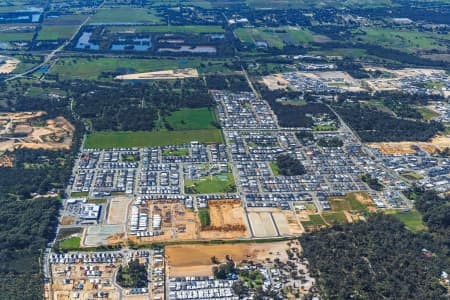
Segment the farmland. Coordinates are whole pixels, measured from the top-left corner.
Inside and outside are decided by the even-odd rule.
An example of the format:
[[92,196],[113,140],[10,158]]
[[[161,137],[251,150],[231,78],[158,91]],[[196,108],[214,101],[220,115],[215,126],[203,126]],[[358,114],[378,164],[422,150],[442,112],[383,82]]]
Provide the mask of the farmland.
[[186,25],[184,26],[116,26],[108,28],[108,31],[113,33],[124,32],[131,32],[140,33],[144,32],[155,33],[221,33],[225,32],[223,28],[219,26],[197,25]]
[[161,21],[160,17],[156,15],[155,11],[146,9],[138,8],[127,8],[113,9],[105,8],[99,10],[91,19],[89,23],[140,23],[157,24]]
[[72,36],[76,31],[78,27],[75,25],[44,25],[40,31],[39,32],[37,38],[37,40],[51,40],[68,39],[72,37]]
[[200,130],[161,131],[148,131],[126,132],[95,132],[88,135],[85,146],[87,148],[102,149],[120,147],[139,147],[160,146],[184,144],[189,143],[192,141],[198,141],[204,143],[223,143],[223,138],[220,130],[216,129],[202,129]]
[[252,44],[259,41],[265,41],[270,47],[281,48],[285,45],[291,44],[296,45],[303,43],[308,43],[313,41],[313,34],[308,30],[300,28],[283,28],[241,28],[236,30],[235,32],[238,37],[242,42]]

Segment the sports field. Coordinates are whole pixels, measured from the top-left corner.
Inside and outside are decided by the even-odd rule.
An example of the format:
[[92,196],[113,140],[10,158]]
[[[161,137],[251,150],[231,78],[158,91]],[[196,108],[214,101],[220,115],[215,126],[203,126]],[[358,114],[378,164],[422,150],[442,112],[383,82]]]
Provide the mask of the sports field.
[[201,129],[199,130],[188,130],[166,131],[148,131],[126,132],[97,132],[89,134],[86,140],[85,148],[105,149],[119,147],[140,147],[163,146],[184,144],[196,141],[203,143],[224,143],[222,134],[219,129]]
[[197,194],[203,194],[224,193],[228,193],[235,192],[236,190],[234,179],[232,173],[221,173],[220,175],[214,176],[203,177],[199,180],[185,180],[185,187],[191,187],[191,192]]

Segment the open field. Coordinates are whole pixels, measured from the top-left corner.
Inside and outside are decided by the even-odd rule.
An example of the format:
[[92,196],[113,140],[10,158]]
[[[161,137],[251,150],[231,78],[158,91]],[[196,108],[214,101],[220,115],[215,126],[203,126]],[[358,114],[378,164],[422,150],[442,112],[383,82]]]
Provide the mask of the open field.
[[130,32],[139,33],[143,32],[158,33],[166,33],[170,32],[177,33],[222,33],[226,31],[220,26],[196,25],[186,25],[184,26],[117,26],[109,28],[108,29],[109,32],[117,33],[120,32]]
[[39,32],[37,38],[37,40],[51,40],[66,39],[70,39],[72,36],[76,31],[78,27],[77,25],[44,25],[40,31]]
[[417,110],[421,113],[423,120],[427,120],[425,121],[431,120],[435,118],[440,116],[441,115],[437,112],[427,107],[418,107]]
[[416,210],[414,209],[407,212],[402,211],[398,210],[389,210],[385,213],[390,214],[397,218],[402,222],[404,223],[407,228],[413,231],[425,230],[427,228],[426,227],[423,222],[421,214]]
[[429,142],[396,142],[374,143],[369,143],[368,146],[378,149],[385,154],[400,154],[415,153],[415,150],[412,149],[412,146],[417,146],[428,153],[432,153],[438,150],[442,151],[446,148],[450,147],[450,138],[443,136],[436,136]]
[[194,68],[200,73],[219,72],[230,71],[224,66],[225,60],[220,60],[208,61],[197,59],[160,59],[153,58],[145,59],[123,58],[94,58],[90,59],[84,58],[61,58],[56,63],[48,72],[53,75],[58,74],[61,79],[68,80],[73,79],[96,80],[102,72],[116,72],[125,69],[127,74],[132,73],[137,73],[190,68]]
[[370,197],[367,193],[348,193],[345,198],[338,197],[334,197],[329,199],[332,210],[337,211],[348,211],[359,212],[370,211],[368,210],[374,211],[375,209],[374,205]]
[[308,30],[298,27],[288,27],[272,28],[240,28],[235,31],[235,33],[242,42],[247,43],[254,44],[258,42],[266,42],[270,47],[283,48],[283,46],[291,44],[296,45],[303,43],[306,43],[314,41],[314,34]]
[[61,117],[45,120],[45,123],[39,120],[46,114],[42,112],[23,112],[19,113],[0,113],[0,124],[3,128],[0,132],[0,137],[4,138],[0,144],[0,152],[7,149],[12,151],[16,148],[45,149],[55,150],[62,149],[68,149],[72,143],[74,128],[65,118]]
[[276,208],[248,208],[248,216],[253,234],[254,236],[259,237],[287,236],[303,233],[304,230],[300,225],[299,221],[293,211],[287,211]]
[[208,209],[209,213],[210,225],[201,226],[199,237],[202,239],[232,239],[248,237],[247,228],[245,224],[245,213],[240,201],[230,200],[219,200],[215,201],[211,200],[208,203]]
[[195,109],[183,109],[173,112],[169,116],[165,118],[167,123],[176,130],[187,129],[211,129],[215,128],[212,123],[216,120],[215,114],[213,110],[208,108],[197,108]]
[[370,43],[381,45],[391,48],[395,48],[404,50],[413,51],[419,49],[446,49],[445,43],[444,43],[439,40],[450,40],[450,35],[425,32],[380,28],[364,28],[362,34],[357,34],[356,36]]
[[182,69],[170,70],[150,72],[130,74],[117,76],[113,79],[120,80],[168,80],[188,78],[194,78],[198,77],[198,73],[196,69],[192,69],[186,68],[188,69]]
[[203,129],[201,130],[157,131],[117,132],[96,132],[89,135],[86,140],[85,147],[90,148],[103,149],[119,147],[141,147],[160,146],[184,144],[196,141],[203,143],[223,143],[223,139],[221,131],[218,129]]
[[61,240],[58,245],[59,249],[68,250],[75,250],[80,248],[80,237],[76,236]]
[[179,245],[166,247],[166,256],[168,257],[169,273],[170,276],[211,276],[213,265],[210,258],[214,256],[220,261],[224,261],[226,255],[229,255],[234,261],[238,263],[243,260],[250,260],[256,263],[262,262],[267,258],[274,260],[275,258],[286,259],[287,242],[277,242],[273,243],[265,243],[257,244],[253,243],[239,244],[207,245]]
[[34,33],[33,31],[29,31],[27,32],[2,32],[0,35],[0,42],[4,42],[21,41],[31,41],[32,37],[33,38]]
[[95,15],[90,19],[89,24],[98,23],[139,23],[156,24],[160,23],[161,19],[154,10],[152,10],[141,8],[122,7],[118,9],[110,8],[105,8],[99,9]]

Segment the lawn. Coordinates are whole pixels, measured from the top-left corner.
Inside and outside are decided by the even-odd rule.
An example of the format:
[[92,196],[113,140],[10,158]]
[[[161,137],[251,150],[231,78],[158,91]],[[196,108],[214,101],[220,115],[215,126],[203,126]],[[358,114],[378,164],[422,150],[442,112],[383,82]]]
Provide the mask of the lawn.
[[218,175],[202,177],[200,180],[185,180],[185,187],[186,193],[195,194],[203,194],[226,193],[231,193],[236,191],[235,182],[232,173],[222,173]]
[[90,194],[87,192],[72,192],[70,196],[73,197],[86,197]]
[[204,129],[215,128],[213,124],[216,120],[215,115],[213,110],[208,108],[198,108],[194,109],[182,109],[178,111],[172,112],[169,116],[165,118],[171,127],[176,130],[181,129]]
[[200,209],[199,210],[199,215],[201,226],[209,226],[211,223],[210,217],[209,210],[208,208],[202,208]]
[[61,241],[58,243],[58,247],[59,249],[70,250],[75,250],[80,248],[81,237],[71,237]]
[[65,80],[79,79],[88,80],[97,80],[99,76],[102,72],[115,72],[119,69],[127,69],[129,73],[147,72],[163,70],[167,70],[183,68],[198,68],[200,72],[216,72],[224,70],[223,61],[209,63],[208,61],[197,59],[143,59],[121,58],[62,58],[49,70],[49,74],[58,74],[60,79]]
[[167,33],[171,32],[176,33],[224,33],[225,31],[221,26],[197,25],[185,25],[183,26],[119,26],[109,27],[108,31],[115,33],[116,32],[133,31],[137,33],[145,32],[156,33]]
[[148,131],[126,132],[96,132],[89,134],[86,140],[85,147],[88,148],[105,149],[119,147],[144,147],[163,146],[184,144],[189,143],[192,141],[197,141],[201,143],[222,143],[224,142],[222,134],[219,129],[203,129],[201,130],[190,130],[168,131]]
[[37,40],[53,40],[66,39],[70,39],[76,31],[78,27],[77,25],[44,25],[40,31],[39,32],[37,38]]
[[391,214],[392,215],[398,219],[403,223],[404,223],[407,228],[412,231],[418,231],[427,229],[423,222],[421,214],[416,210],[414,209],[407,212],[405,212],[398,210],[390,210],[386,211],[387,214]]
[[185,148],[180,148],[182,149],[164,149],[162,152],[162,156],[185,156],[189,155],[189,150]]
[[157,16],[155,11],[150,9],[125,7],[119,8],[107,8],[99,9],[95,15],[90,19],[89,24],[96,23],[135,23],[158,24],[161,22],[161,17]]
[[345,215],[342,211],[337,211],[339,212],[331,212],[323,213],[322,216],[325,221],[330,224],[342,223],[346,223],[347,221],[347,219]]

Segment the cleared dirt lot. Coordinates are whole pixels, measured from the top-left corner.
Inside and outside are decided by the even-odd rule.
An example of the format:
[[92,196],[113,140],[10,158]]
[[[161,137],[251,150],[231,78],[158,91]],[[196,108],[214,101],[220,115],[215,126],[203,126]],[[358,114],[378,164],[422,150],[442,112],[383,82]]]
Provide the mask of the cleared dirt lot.
[[169,270],[170,276],[211,276],[213,265],[210,258],[214,256],[220,261],[225,261],[225,256],[228,255],[237,263],[243,260],[251,260],[256,263],[263,262],[267,257],[272,260],[276,258],[287,259],[286,248],[287,250],[287,242],[277,242],[273,243],[265,243],[231,244],[209,245],[179,245],[166,247],[166,255],[168,259]]
[[73,134],[75,129],[65,118],[61,116],[54,119],[44,119],[45,112],[22,112],[20,113],[0,113],[0,138],[2,138],[0,145],[0,151],[7,149],[11,151],[17,148],[44,149],[54,150],[63,149],[69,149],[72,143]]
[[17,65],[21,62],[17,59],[8,57],[9,58],[1,57],[0,56],[0,61],[2,61],[4,62],[0,64],[0,74],[8,74],[14,71],[17,67]]
[[169,70],[150,72],[130,74],[117,76],[114,78],[117,80],[166,80],[175,79],[190,78],[194,78],[198,77],[198,71],[195,69],[186,68],[188,69]]
[[111,199],[110,203],[109,208],[107,223],[110,224],[125,224],[127,220],[126,221],[128,207],[132,200],[132,198],[126,197],[116,197]]
[[253,231],[253,234],[257,237],[270,237],[277,236],[278,234],[274,224],[271,217],[271,213],[269,212],[252,212],[248,214],[251,223],[251,227]]
[[384,154],[399,154],[416,153],[412,148],[413,146],[417,146],[428,153],[432,153],[438,150],[442,151],[446,148],[450,147],[450,138],[443,136],[437,136],[429,142],[396,142],[376,143],[372,143],[366,144],[370,147],[378,149]]
[[211,222],[211,225],[206,227],[202,227],[200,231],[200,238],[205,239],[228,239],[248,237],[247,227],[244,220],[244,215],[245,213],[240,201],[219,200],[217,201],[209,201],[208,203]]
[[292,211],[287,211],[276,208],[252,208],[248,210],[248,216],[250,221],[253,234],[257,237],[271,237],[279,235],[284,236],[288,236],[296,234],[300,234],[304,232],[304,230],[299,221],[296,214]]

